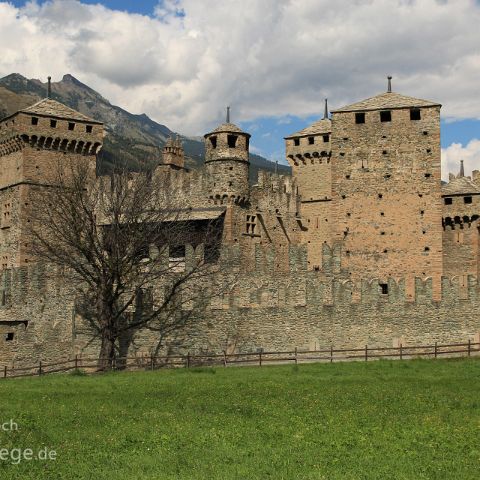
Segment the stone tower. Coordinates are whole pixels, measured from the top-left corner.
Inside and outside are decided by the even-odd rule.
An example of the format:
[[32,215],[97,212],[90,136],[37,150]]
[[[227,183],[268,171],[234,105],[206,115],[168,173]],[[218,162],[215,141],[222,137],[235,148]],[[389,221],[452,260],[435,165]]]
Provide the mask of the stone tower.
[[95,176],[96,156],[102,145],[104,133],[102,123],[93,120],[50,98],[47,98],[0,121],[0,155],[2,166],[0,173],[0,205],[1,209],[0,248],[1,265],[3,269],[27,264],[32,261],[28,254],[28,246],[24,235],[26,226],[29,222],[29,211],[33,192],[51,184],[59,164],[66,163],[66,159],[74,161],[85,157],[91,161],[92,172]]
[[319,269],[322,264],[322,244],[331,242],[332,219],[331,214],[332,189],[331,180],[331,135],[332,129],[328,111],[327,101],[325,99],[325,110],[323,118],[310,126],[285,138],[287,159],[292,169],[292,176],[297,179],[298,190],[301,197],[301,209],[305,224],[302,239],[307,245],[309,269]]
[[164,146],[162,154],[162,165],[168,165],[175,169],[181,169],[185,167],[184,151],[181,140],[178,137],[175,139],[171,137],[167,139],[167,140]]
[[389,77],[389,87],[387,92],[332,112],[332,194],[334,214],[334,240],[342,243],[342,265],[353,277],[372,276],[379,278],[394,277],[405,275],[433,278],[438,292],[439,282],[442,271],[442,225],[440,147],[440,104],[393,93]]
[[237,126],[230,122],[228,109],[227,112],[227,122],[218,126],[213,132],[205,134],[205,167],[209,183],[210,198],[219,203],[229,203],[244,204],[248,202],[249,196],[249,144],[250,134],[244,132]]

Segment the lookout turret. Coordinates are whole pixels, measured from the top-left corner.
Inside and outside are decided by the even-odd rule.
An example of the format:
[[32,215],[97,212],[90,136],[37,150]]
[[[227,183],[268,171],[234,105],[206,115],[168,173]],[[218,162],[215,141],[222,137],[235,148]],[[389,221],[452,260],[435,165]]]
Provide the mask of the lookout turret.
[[210,198],[221,203],[235,202],[240,204],[247,202],[249,197],[249,144],[250,134],[244,132],[237,126],[230,122],[229,108],[228,106],[226,123],[222,124],[212,131],[204,136],[206,149],[205,164],[210,183]]

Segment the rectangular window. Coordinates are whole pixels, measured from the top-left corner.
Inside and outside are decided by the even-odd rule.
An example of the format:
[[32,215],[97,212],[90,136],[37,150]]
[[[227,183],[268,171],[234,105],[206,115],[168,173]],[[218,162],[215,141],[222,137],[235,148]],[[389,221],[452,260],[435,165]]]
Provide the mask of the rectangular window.
[[185,260],[186,252],[185,245],[179,245],[175,246],[171,246],[169,250],[169,268],[174,272],[181,272],[185,271]]
[[380,121],[383,122],[391,122],[391,111],[381,111],[380,114]]
[[314,137],[308,137],[308,143],[311,145],[315,144],[314,143]]
[[410,109],[410,120],[420,120],[421,118],[421,116],[420,109]]
[[329,135],[323,135],[323,141],[324,143],[328,143],[329,141]]
[[364,124],[365,122],[365,114],[364,112],[360,112],[355,114],[355,123],[358,124]]
[[299,146],[300,144],[300,139],[298,138],[294,138],[294,144],[295,146]]
[[32,117],[31,120],[31,124],[34,125],[38,125],[38,120],[40,120],[36,117]]
[[212,148],[215,149],[217,148],[217,138],[216,136],[212,136],[211,138],[210,136],[210,140]]
[[227,140],[229,148],[235,148],[238,137],[235,135],[228,135],[227,138]]
[[388,284],[384,283],[380,284],[379,283],[381,294],[383,295],[387,295],[388,293]]
[[254,235],[258,234],[257,229],[257,219],[255,215],[247,215],[246,218],[246,233],[253,236]]
[[68,126],[68,130],[73,131],[75,128],[75,123],[69,123]]
[[14,333],[12,332],[10,332],[6,334],[5,339],[7,341],[13,341],[14,339]]
[[50,120],[50,127],[52,128],[56,128],[57,126],[57,121],[55,120]]
[[4,228],[9,228],[11,225],[11,204],[12,203],[8,202],[3,204],[3,208],[1,222],[1,227]]
[[87,125],[86,128],[86,133],[92,133],[93,127],[91,125]]
[[464,203],[467,204],[471,204],[472,202],[472,197],[470,196],[465,196],[464,199]]
[[444,204],[447,205],[452,205],[453,203],[453,198],[447,198],[449,197],[445,198],[444,199]]

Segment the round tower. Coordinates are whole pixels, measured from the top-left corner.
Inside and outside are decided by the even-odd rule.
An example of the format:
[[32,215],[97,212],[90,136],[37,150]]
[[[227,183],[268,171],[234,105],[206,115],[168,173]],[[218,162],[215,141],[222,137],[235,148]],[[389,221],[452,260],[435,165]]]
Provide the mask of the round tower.
[[248,202],[249,197],[249,144],[250,134],[244,132],[237,126],[229,121],[229,109],[227,109],[227,121],[219,126],[213,131],[205,135],[205,166],[209,181],[210,198],[221,203],[231,202],[240,204]]

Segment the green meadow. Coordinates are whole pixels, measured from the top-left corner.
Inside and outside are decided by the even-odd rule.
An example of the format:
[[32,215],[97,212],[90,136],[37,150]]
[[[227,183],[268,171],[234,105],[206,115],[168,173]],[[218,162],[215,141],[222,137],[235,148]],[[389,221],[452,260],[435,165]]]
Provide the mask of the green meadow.
[[[247,479],[382,479],[477,479],[480,473],[480,359],[416,360],[230,368],[180,369],[149,372],[125,372],[86,376],[68,374],[0,381],[0,479],[45,480],[69,479],[101,480],[176,479],[209,480]],[[23,458],[26,449],[30,449],[34,458]]]

